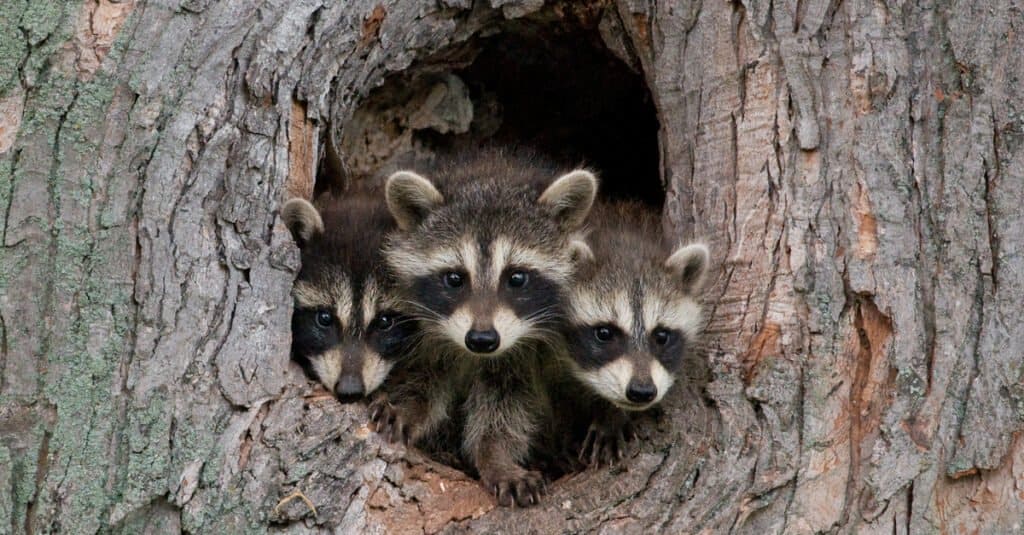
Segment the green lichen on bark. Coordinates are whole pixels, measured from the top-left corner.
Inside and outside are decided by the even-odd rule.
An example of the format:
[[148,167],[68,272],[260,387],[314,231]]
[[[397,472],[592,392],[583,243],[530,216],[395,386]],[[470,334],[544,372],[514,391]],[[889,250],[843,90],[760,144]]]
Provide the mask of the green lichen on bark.
[[[80,2],[12,2],[0,7],[0,24],[17,28],[0,39],[0,72],[12,72],[3,66],[15,63],[17,75],[0,80],[0,92],[6,91],[20,79],[26,82],[26,102],[16,144],[0,169],[0,200],[6,208],[20,189],[45,183],[46,201],[32,206],[17,224],[38,229],[4,257],[0,291],[7,291],[13,280],[37,280],[47,290],[29,295],[43,318],[24,318],[42,332],[36,359],[45,362],[41,406],[55,408],[52,424],[41,421],[34,436],[21,438],[25,445],[10,463],[11,499],[0,501],[5,526],[32,526],[39,532],[91,533],[104,529],[110,509],[122,491],[108,479],[114,473],[109,462],[120,427],[116,379],[119,366],[130,349],[135,312],[130,285],[123,284],[126,266],[110,257],[110,252],[131,251],[131,241],[127,228],[102,228],[100,217],[103,199],[97,186],[119,178],[99,175],[99,150],[118,78],[100,70],[90,81],[82,81],[53,62],[71,35],[81,6]],[[125,50],[123,43],[114,49],[117,55]]]
[[57,166],[51,176],[51,198],[55,208],[54,245],[49,280],[55,290],[53,309],[71,308],[67,332],[52,332],[46,357],[50,370],[61,371],[47,377],[46,397],[57,410],[57,419],[50,442],[60,469],[51,470],[45,485],[61,494],[64,489],[74,488],[62,501],[58,517],[62,529],[84,533],[96,531],[104,525],[104,513],[109,510],[113,497],[108,485],[108,468],[96,460],[109,458],[113,435],[118,431],[117,400],[111,395],[115,374],[124,353],[130,346],[127,336],[133,316],[129,293],[117,285],[103,282],[117,279],[107,258],[97,250],[97,235],[90,229],[97,223],[90,220],[95,212],[91,210],[97,141],[113,92],[113,80],[100,75],[87,83],[67,82],[54,84],[65,87],[54,107],[59,109],[60,102],[73,99],[63,114],[56,134]]
[[28,44],[26,37],[18,26],[18,22],[27,5],[27,0],[6,0],[0,3],[0,97],[2,97],[17,83],[20,64],[28,51]]
[[73,33],[75,20],[79,13],[82,2],[73,1],[57,2],[31,1],[26,6],[18,25],[27,41],[29,49],[21,70],[21,76],[30,86],[35,84],[36,77],[46,72],[49,68],[56,52],[66,43]]
[[[0,489],[12,489],[12,457],[8,449],[0,444]],[[14,511],[13,497],[7,492],[0,492],[0,524],[5,530],[7,526],[12,526],[12,518]]]
[[127,466],[120,472],[122,479],[117,486],[121,491],[120,499],[111,516],[114,522],[146,504],[155,497],[168,493],[170,470],[170,457],[172,418],[173,407],[160,397],[153,397],[145,407],[135,407],[129,412],[127,433],[128,459]]
[[40,422],[24,438],[24,443],[29,445],[27,449],[20,451],[16,450],[8,452],[11,458],[9,466],[10,474],[10,487],[4,487],[5,491],[9,488],[10,492],[11,515],[8,523],[2,524],[16,527],[25,526],[29,505],[35,500],[37,491],[37,477],[41,463],[45,464],[46,460],[39,457],[49,454],[44,423]]

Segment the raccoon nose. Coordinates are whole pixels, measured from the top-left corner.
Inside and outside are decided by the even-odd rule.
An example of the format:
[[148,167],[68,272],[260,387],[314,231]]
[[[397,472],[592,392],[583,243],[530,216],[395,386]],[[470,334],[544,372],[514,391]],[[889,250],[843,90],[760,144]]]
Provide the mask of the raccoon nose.
[[628,400],[634,403],[648,403],[654,400],[657,394],[657,387],[652,383],[641,383],[631,381],[628,386],[626,392],[626,396]]
[[361,378],[357,375],[344,375],[339,378],[334,391],[341,402],[346,403],[353,402],[361,398],[364,394],[364,386]]
[[500,341],[499,334],[493,328],[485,331],[471,330],[466,334],[465,340],[465,344],[467,348],[476,353],[492,353],[499,347]]

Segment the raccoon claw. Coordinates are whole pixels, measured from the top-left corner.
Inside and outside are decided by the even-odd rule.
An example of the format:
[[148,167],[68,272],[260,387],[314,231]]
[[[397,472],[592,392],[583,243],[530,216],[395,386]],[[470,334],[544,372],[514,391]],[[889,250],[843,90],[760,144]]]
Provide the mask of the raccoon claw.
[[485,485],[496,498],[499,505],[506,507],[516,506],[525,507],[539,504],[541,497],[545,491],[543,476],[537,471],[523,471],[522,476],[503,479]]
[[408,447],[411,435],[409,426],[394,407],[385,399],[379,399],[370,404],[370,420],[374,430],[390,443],[400,443]]
[[635,438],[635,433],[631,424],[627,423],[617,426],[608,426],[592,423],[589,428],[579,453],[579,460],[588,466],[599,467],[603,464],[610,466],[623,458],[628,442]]

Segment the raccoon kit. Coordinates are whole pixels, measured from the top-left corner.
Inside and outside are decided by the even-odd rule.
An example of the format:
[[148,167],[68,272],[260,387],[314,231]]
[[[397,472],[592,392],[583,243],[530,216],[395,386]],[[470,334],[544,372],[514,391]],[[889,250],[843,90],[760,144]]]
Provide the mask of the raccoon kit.
[[317,380],[343,402],[361,398],[379,387],[398,359],[407,353],[415,334],[415,322],[398,312],[396,297],[379,255],[385,233],[394,227],[381,195],[361,194],[343,199],[328,198],[321,212],[304,199],[291,199],[282,207],[282,218],[300,248],[302,265],[293,287],[292,355],[313,379]]
[[610,462],[619,456],[624,442],[630,435],[629,413],[648,409],[660,401],[675,381],[686,352],[690,351],[702,326],[701,307],[697,300],[709,264],[709,252],[704,244],[691,244],[672,249],[663,242],[658,216],[640,205],[632,203],[599,204],[592,215],[592,228],[587,239],[592,254],[584,258],[568,302],[569,328],[566,335],[574,376],[592,393],[599,397],[598,404],[589,406],[595,414],[580,451],[581,459],[589,459],[591,463]]
[[386,184],[387,203],[400,229],[387,240],[383,257],[404,292],[405,310],[417,319],[424,338],[405,373],[409,379],[371,407],[371,417],[393,437],[413,443],[453,418],[459,419],[461,453],[502,505],[537,503],[544,482],[540,473],[528,468],[532,450],[552,421],[548,379],[559,374],[565,351],[563,337],[564,297],[570,289],[576,252],[573,236],[582,227],[596,195],[597,181],[588,171],[576,170],[558,177],[557,171],[531,160],[487,151],[474,159],[455,161],[424,176],[406,170],[393,174]]

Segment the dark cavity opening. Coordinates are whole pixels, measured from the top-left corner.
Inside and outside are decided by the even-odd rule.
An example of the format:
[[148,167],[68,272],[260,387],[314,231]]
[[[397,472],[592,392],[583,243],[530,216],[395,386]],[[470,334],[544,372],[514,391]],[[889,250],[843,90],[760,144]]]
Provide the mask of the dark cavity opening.
[[[337,132],[337,158],[344,181],[362,179],[424,159],[443,158],[446,152],[491,144],[528,147],[566,166],[584,165],[598,172],[602,180],[602,195],[607,198],[635,199],[660,208],[664,200],[659,161],[658,124],[654,104],[636,62],[623,46],[618,57],[605,44],[595,24],[586,25],[563,20],[542,22],[512,21],[489,37],[479,37],[428,58],[387,79],[384,85],[370,93],[355,113]],[[317,192],[343,187],[337,179],[318,180]]]

